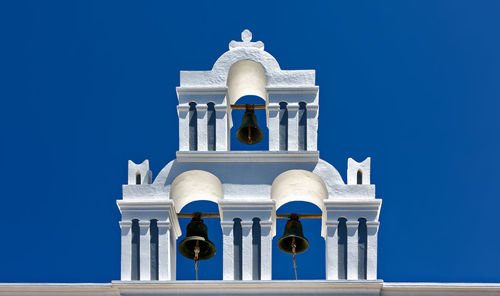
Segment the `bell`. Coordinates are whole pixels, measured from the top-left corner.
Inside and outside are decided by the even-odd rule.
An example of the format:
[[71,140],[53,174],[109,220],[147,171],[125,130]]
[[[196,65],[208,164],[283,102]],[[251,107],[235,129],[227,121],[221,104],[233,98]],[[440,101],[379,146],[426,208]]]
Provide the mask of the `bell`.
[[208,239],[208,231],[207,227],[203,222],[201,218],[201,213],[197,212],[193,215],[191,222],[187,225],[186,236],[179,244],[179,252],[185,257],[196,261],[209,259],[215,255],[216,251],[214,244]]
[[297,214],[291,214],[289,219],[286,224],[283,236],[278,240],[278,248],[284,252],[292,254],[296,254],[304,252],[308,249],[309,245],[308,240],[304,237],[301,223]]
[[237,139],[244,144],[256,144],[260,142],[263,138],[263,134],[261,130],[258,125],[257,118],[254,112],[252,105],[246,104],[246,110],[242,118],[242,123],[236,134]]

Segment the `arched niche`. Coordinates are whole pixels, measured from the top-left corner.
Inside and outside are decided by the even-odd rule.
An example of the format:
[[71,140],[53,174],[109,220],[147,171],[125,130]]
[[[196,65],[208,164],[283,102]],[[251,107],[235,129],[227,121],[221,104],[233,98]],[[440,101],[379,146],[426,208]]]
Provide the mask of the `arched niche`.
[[[220,227],[221,223],[220,218],[208,218],[202,216],[203,223],[207,226],[207,232],[208,238],[215,246],[216,251],[215,256],[207,260],[200,260],[198,263],[198,271],[199,279],[208,280],[222,280],[222,276],[223,272],[222,268],[223,264],[222,228]],[[178,246],[176,252],[176,280],[195,280],[195,276],[194,261],[183,256],[181,254]],[[217,202],[202,200],[198,200],[190,202],[183,207],[181,213],[192,213],[196,212],[209,213],[217,213],[219,209]],[[187,225],[191,222],[192,218],[188,217],[183,218],[179,218],[179,224],[183,232],[177,239],[176,243],[179,247],[179,243],[186,238]]]
[[276,209],[277,209],[286,203],[293,201],[302,201],[309,202],[317,206],[323,211],[324,207],[324,199],[328,199],[328,192],[325,184],[319,176],[311,172],[304,170],[289,170],[276,177],[272,184],[271,191],[271,197],[276,203]]
[[172,182],[170,190],[170,197],[174,202],[177,213],[180,212],[184,206],[193,201],[204,200],[211,201],[216,203],[223,198],[222,182],[214,175],[208,172],[200,170],[190,170],[178,175]]
[[[300,219],[303,230],[303,234],[309,243],[309,247],[306,252],[297,255],[298,275],[299,280],[324,280],[326,277],[325,270],[325,239],[321,236],[322,226],[322,219]],[[294,276],[292,255],[281,251],[278,246],[278,241],[284,233],[286,224],[289,219],[285,218],[276,220],[276,234],[273,239],[272,262],[273,266],[272,271],[272,278],[278,280],[295,280]],[[316,214],[322,213],[322,209],[316,205],[309,202],[301,201],[292,201],[284,204],[277,210],[277,214],[285,214],[296,213],[300,215],[301,213]]]

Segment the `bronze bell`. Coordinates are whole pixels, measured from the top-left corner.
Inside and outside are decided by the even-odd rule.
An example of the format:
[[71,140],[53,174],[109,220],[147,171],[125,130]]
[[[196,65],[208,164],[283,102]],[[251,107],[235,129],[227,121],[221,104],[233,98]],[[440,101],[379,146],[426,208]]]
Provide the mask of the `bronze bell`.
[[253,105],[246,104],[246,110],[242,118],[242,123],[236,134],[237,139],[244,144],[256,144],[260,142],[263,138],[263,131],[259,128],[256,115],[255,116]]
[[186,236],[179,244],[179,252],[185,257],[196,261],[209,259],[215,255],[216,251],[214,244],[208,239],[208,231],[207,227],[203,222],[201,218],[201,213],[197,212],[193,215],[191,222],[187,225]]
[[308,249],[309,245],[308,240],[304,237],[301,223],[297,214],[291,214],[289,219],[286,224],[283,236],[278,240],[278,245],[279,249],[287,253],[296,254],[304,252]]

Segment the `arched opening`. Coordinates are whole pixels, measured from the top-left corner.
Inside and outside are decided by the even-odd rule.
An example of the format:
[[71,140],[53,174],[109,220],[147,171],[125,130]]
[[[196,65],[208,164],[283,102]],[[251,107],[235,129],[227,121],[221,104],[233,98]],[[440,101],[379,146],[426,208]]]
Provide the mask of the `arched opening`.
[[190,102],[189,105],[189,135],[189,150],[192,151],[197,151],[198,144],[197,141],[197,117],[196,103],[194,102]]
[[261,234],[260,219],[258,218],[253,218],[252,233],[252,254],[253,262],[252,267],[253,265],[252,279],[255,280],[260,280],[261,278]]
[[[220,218],[205,218],[201,217],[208,230],[208,239],[215,245],[216,251],[215,256],[207,260],[200,260],[198,263],[198,276],[199,280],[222,280],[222,232]],[[196,280],[194,261],[182,256],[177,247],[176,274],[178,280]],[[191,213],[195,212],[208,213],[218,213],[218,206],[216,202],[201,200],[188,203],[182,208],[181,213]],[[187,226],[191,220],[191,218],[179,218],[179,222],[182,234],[177,240],[176,244],[178,245],[186,236],[186,230]]]
[[303,151],[307,150],[307,116],[306,103],[304,102],[300,102],[299,104],[298,119],[298,150]]
[[347,279],[347,223],[346,225],[347,219],[342,217],[338,219],[338,275],[338,279]]
[[[298,280],[325,279],[325,240],[321,235],[322,219],[300,219],[300,214],[321,214],[322,210],[317,206],[309,202],[299,201],[292,201],[284,204],[277,209],[277,214],[286,214],[295,213],[299,214],[299,220],[302,225],[304,237],[309,241],[309,248],[304,252],[296,255],[297,271]],[[272,278],[279,280],[295,280],[295,276],[293,264],[292,255],[284,252],[277,246],[278,239],[284,234],[285,225],[289,219],[277,219],[276,226],[276,235],[273,239],[273,250],[272,248],[273,259]]]
[[288,149],[288,116],[287,103],[285,102],[280,102],[279,104],[280,108],[279,113],[279,150],[282,151],[287,151]]
[[208,151],[215,151],[216,149],[216,120],[215,105],[212,101],[207,104],[207,138],[208,142],[207,145]]
[[236,218],[232,221],[234,222],[233,227],[233,234],[234,256],[234,279],[237,280],[242,280],[243,273],[242,268],[242,254],[243,248],[242,243],[242,232],[241,219],[237,218]]
[[140,278],[140,233],[139,220],[137,219],[133,219],[131,229],[132,233],[131,244],[131,280],[139,280]]
[[138,171],[136,174],[136,185],[140,185],[141,183],[141,175]]
[[367,279],[367,226],[365,218],[359,218],[358,235],[358,279]]
[[[236,109],[232,111],[232,119],[233,125],[230,131],[231,138],[230,142],[231,144],[231,150],[252,151],[263,151],[268,150],[269,144],[269,134],[267,125],[266,114],[266,109],[255,109],[254,113],[257,118],[258,125],[262,132],[264,136],[262,140],[259,143],[250,145],[241,143],[236,137],[236,133],[242,124],[242,119],[245,113],[245,109]],[[264,104],[265,102],[262,98],[255,96],[250,95],[248,96],[243,96],[235,103],[239,105],[250,104]]]
[[158,280],[159,278],[159,263],[158,259],[159,251],[158,253],[159,239],[159,234],[158,230],[157,221],[156,219],[152,219],[151,221],[150,219],[150,260],[151,264],[150,268],[151,274],[151,280]]
[[357,174],[357,184],[363,184],[363,175],[361,169],[358,169]]

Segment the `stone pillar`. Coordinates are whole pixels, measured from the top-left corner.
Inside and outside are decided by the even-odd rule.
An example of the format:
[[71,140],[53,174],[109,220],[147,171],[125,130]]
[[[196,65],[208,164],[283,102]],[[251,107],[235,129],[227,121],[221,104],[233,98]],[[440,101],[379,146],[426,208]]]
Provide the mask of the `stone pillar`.
[[368,221],[367,224],[367,280],[377,280],[377,241],[379,225],[380,223],[376,221]]
[[358,231],[359,221],[346,221],[347,231],[347,280],[358,280]]
[[280,110],[279,104],[275,103],[270,103],[267,107],[268,115],[269,147],[269,151],[279,151],[279,108]]
[[221,224],[223,236],[223,280],[234,280],[234,238],[233,234],[234,222],[232,221],[222,221]]
[[179,118],[179,151],[189,151],[189,115],[188,117],[189,111],[189,105],[187,104],[177,105],[178,116]]
[[242,280],[253,280],[253,271],[254,267],[253,264],[252,237],[253,236],[252,231],[253,221],[244,220],[246,221],[241,221],[242,233]]
[[317,150],[318,120],[318,106],[316,105],[311,105],[307,104],[306,106],[307,118],[307,150],[310,151],[315,151]]
[[208,151],[208,133],[207,135],[208,130],[207,113],[208,106],[205,104],[198,104],[196,105],[197,117],[197,137],[198,135],[197,141],[198,147],[197,151]]
[[338,273],[339,273],[338,268],[338,221],[330,221],[326,223],[326,241],[325,245],[326,257],[325,255],[326,261],[326,280],[339,280]]
[[121,281],[127,281],[131,280],[131,247],[132,233],[131,229],[132,223],[131,221],[120,221],[121,235]]
[[159,275],[158,279],[163,281],[174,280],[176,279],[176,244],[174,236],[171,231],[171,224],[166,221],[157,221],[158,231],[158,271]]
[[229,125],[228,118],[227,105],[215,105],[216,127],[216,151],[228,151],[229,145],[228,127]]
[[242,280],[253,280],[254,271],[258,268],[254,263],[259,261],[254,255],[253,248],[253,232],[252,230],[254,217],[260,219],[260,231],[261,235],[260,239],[260,276],[262,280],[270,280],[272,264],[271,256],[272,248],[272,239],[274,235],[274,226],[275,221],[273,213],[275,212],[275,202],[271,200],[263,201],[231,201],[223,200],[219,202],[219,208],[221,216],[221,223],[223,235],[223,280],[235,280],[235,264],[234,260],[235,256],[234,252],[235,248],[234,241],[234,219],[237,218],[241,220],[242,239],[242,267]]
[[150,244],[150,221],[145,221],[139,220],[140,234],[140,248],[139,246],[140,252],[140,280],[151,280],[151,267]]
[[273,221],[260,221],[261,233],[261,280],[272,280],[272,251],[273,229]]
[[298,127],[299,123],[298,116],[298,111],[299,107],[298,103],[288,103],[287,107],[288,113],[288,151],[298,151]]

